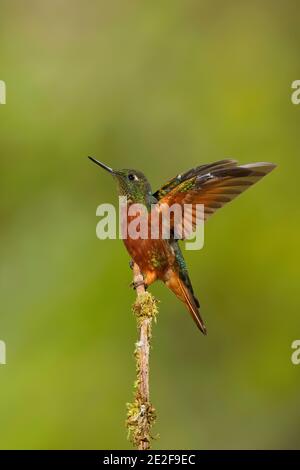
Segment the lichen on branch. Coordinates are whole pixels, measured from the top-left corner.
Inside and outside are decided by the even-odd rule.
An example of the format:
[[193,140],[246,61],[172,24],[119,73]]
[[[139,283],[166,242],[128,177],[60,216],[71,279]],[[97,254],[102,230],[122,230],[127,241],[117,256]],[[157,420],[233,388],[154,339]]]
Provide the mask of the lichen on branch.
[[150,293],[146,292],[141,281],[142,277],[138,267],[135,264],[133,269],[134,275],[134,282],[137,286],[137,297],[131,309],[136,317],[139,334],[139,340],[135,345],[134,355],[136,362],[136,379],[134,385],[134,401],[127,404],[127,417],[126,424],[128,431],[128,436],[134,447],[140,450],[146,450],[150,449],[152,436],[151,431],[156,419],[156,413],[154,408],[150,401],[149,384],[149,357],[151,344],[152,330],[152,321],[156,321],[158,312],[157,301]]
[[[138,328],[140,328],[144,320],[149,319],[154,320],[156,323],[158,312],[157,301],[151,293],[145,291],[137,296],[136,300],[132,306],[132,310],[135,315],[137,320],[137,324]],[[152,328],[151,322],[149,323],[149,330],[150,338],[151,340]]]

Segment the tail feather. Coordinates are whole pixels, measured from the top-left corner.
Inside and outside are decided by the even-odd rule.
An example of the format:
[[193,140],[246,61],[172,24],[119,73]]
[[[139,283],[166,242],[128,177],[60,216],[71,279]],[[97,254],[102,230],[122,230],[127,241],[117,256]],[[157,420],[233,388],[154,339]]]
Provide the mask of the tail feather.
[[193,294],[190,290],[180,278],[176,273],[173,273],[170,279],[166,283],[169,288],[175,293],[177,297],[185,303],[193,319],[197,326],[205,336],[207,332],[204,322],[201,317],[198,309],[199,303],[196,299]]

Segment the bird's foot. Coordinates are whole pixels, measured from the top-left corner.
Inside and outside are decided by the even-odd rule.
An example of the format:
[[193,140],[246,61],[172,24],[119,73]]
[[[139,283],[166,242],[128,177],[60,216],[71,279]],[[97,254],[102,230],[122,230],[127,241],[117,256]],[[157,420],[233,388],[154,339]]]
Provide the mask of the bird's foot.
[[131,259],[129,262],[129,266],[131,270],[133,269],[134,265],[134,261]]
[[129,286],[130,287],[132,287],[135,291],[138,287],[143,286],[144,286],[144,287],[146,291],[148,287],[147,284],[146,285],[144,281],[138,281],[136,282],[132,281]]

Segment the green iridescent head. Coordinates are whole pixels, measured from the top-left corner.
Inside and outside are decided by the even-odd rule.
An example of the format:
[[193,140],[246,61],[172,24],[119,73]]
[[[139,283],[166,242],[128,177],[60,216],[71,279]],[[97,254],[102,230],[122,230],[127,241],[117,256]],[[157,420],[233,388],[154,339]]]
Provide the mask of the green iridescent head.
[[135,202],[143,202],[147,196],[151,196],[152,192],[150,184],[144,174],[138,170],[128,169],[114,170],[106,165],[91,157],[88,158],[110,173],[117,181],[119,191],[119,195],[126,196],[128,200]]

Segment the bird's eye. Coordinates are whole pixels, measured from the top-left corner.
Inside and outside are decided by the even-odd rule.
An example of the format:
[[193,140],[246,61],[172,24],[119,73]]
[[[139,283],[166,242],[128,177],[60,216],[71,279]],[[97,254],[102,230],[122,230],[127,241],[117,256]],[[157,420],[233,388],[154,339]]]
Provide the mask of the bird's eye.
[[129,174],[128,177],[129,180],[131,181],[135,180],[135,175],[133,174]]

